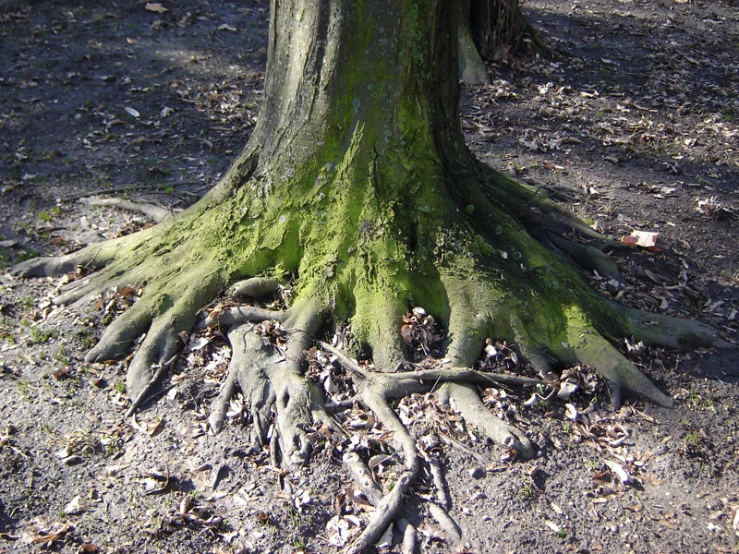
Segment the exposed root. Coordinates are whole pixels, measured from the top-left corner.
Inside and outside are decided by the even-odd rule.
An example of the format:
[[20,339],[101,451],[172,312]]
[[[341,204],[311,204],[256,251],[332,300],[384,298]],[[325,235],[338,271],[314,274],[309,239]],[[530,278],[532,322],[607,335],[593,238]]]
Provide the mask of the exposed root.
[[445,478],[444,478],[441,467],[438,460],[430,456],[425,456],[437,494],[435,495],[437,503],[443,508],[448,510],[452,505],[452,501]]
[[348,554],[358,554],[362,552],[376,541],[393,521],[401,507],[404,497],[416,479],[419,469],[419,459],[413,438],[388,404],[382,388],[368,383],[362,386],[361,395],[363,402],[376,416],[386,430],[392,433],[392,439],[399,451],[403,453],[403,470],[392,490],[385,495],[376,507],[371,519],[359,537],[344,551]]
[[104,266],[114,258],[120,239],[111,241],[95,244],[84,249],[70,254],[51,258],[35,258],[22,262],[11,269],[11,274],[20,277],[39,277],[56,276],[76,272],[78,268],[91,269],[98,269]]
[[455,552],[463,549],[463,544],[462,531],[456,521],[451,517],[446,509],[435,502],[432,501],[428,503],[428,509],[432,516],[437,522],[446,534],[448,543]]
[[173,365],[177,358],[177,353],[165,362],[161,364],[156,368],[154,373],[150,378],[141,391],[137,398],[132,397],[132,404],[126,414],[126,417],[130,417],[134,415],[138,408],[148,400],[162,377]]
[[255,277],[234,283],[229,289],[227,294],[235,299],[242,300],[248,298],[259,298],[266,297],[277,291],[281,283],[280,279],[265,277]]
[[277,355],[272,347],[265,345],[261,338],[253,332],[253,325],[241,325],[229,330],[228,337],[232,347],[232,356],[228,369],[227,378],[212,405],[211,413],[208,420],[211,430],[216,433],[221,430],[230,401],[238,386],[241,390],[250,413],[252,422],[250,443],[256,448],[267,444],[267,435],[269,427],[269,410],[275,399],[273,388],[264,371],[267,366],[277,363]]
[[575,264],[587,271],[596,272],[602,277],[609,279],[616,279],[619,283],[623,281],[621,274],[616,264],[609,256],[593,246],[572,241],[564,238],[560,235],[555,233],[547,233],[548,237],[552,242],[555,249],[560,251],[573,260]]
[[615,408],[620,408],[625,391],[632,392],[665,407],[672,407],[673,403],[672,399],[657,388],[644,374],[622,355],[619,351],[603,338],[595,335],[572,345],[581,363],[597,368],[599,372],[607,382]]
[[397,523],[398,528],[403,537],[401,547],[402,554],[416,554],[419,546],[418,534],[414,526],[409,523],[405,518],[400,518]]
[[723,349],[732,349],[736,347],[730,343],[721,339],[715,329],[695,321],[658,314],[618,305],[610,302],[610,308],[624,317],[622,333],[626,336],[632,335],[649,346],[660,346],[673,349],[689,349],[704,346],[710,346]]
[[342,459],[343,463],[356,485],[372,506],[378,506],[383,497],[382,491],[375,481],[371,472],[356,452],[347,452]]
[[161,207],[154,204],[134,202],[120,198],[81,198],[77,202],[92,206],[98,206],[113,207],[131,212],[140,213],[149,218],[156,223],[159,223],[173,216],[173,214],[170,210]]
[[494,442],[516,450],[525,458],[531,458],[534,454],[534,447],[528,438],[515,427],[496,417],[485,407],[474,387],[470,385],[457,383],[448,383],[442,389],[439,394],[442,404],[448,404],[462,415],[466,423],[470,424]]
[[212,312],[204,322],[204,326],[212,326],[217,324],[227,328],[236,326],[247,323],[255,323],[263,321],[274,320],[280,322],[284,322],[289,315],[287,311],[276,311],[245,305],[240,305]]

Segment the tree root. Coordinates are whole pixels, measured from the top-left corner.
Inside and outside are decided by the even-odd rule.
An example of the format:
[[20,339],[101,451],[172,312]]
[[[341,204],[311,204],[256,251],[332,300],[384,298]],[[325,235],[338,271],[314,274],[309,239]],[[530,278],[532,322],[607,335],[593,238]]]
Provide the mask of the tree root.
[[265,345],[260,337],[253,332],[253,325],[239,325],[230,330],[228,334],[229,341],[233,346],[231,360],[228,367],[227,376],[217,397],[213,402],[208,422],[211,430],[216,433],[221,431],[229,403],[238,386],[241,390],[250,413],[252,422],[251,431],[251,443],[255,448],[267,444],[267,434],[269,426],[269,411],[275,399],[274,390],[263,369],[276,362],[277,356],[272,348]]
[[[465,200],[443,225],[427,214],[425,203],[406,213],[413,222],[389,225],[386,214],[402,205],[400,198],[381,201],[333,232],[333,219],[320,224],[292,209],[270,212],[270,201],[250,196],[260,180],[237,184],[232,173],[202,202],[152,228],[58,258],[29,260],[12,269],[15,275],[30,277],[77,272],[79,278],[63,288],[56,304],[83,303],[113,287],[132,285],[146,288],[143,296],[106,328],[98,344],[85,355],[88,363],[120,356],[139,343],[126,377],[132,413],[148,398],[185,343],[181,337],[197,325],[199,311],[225,290],[235,299],[262,299],[278,292],[284,275],[299,275],[292,305],[280,311],[225,302],[210,312],[202,325],[224,328],[233,351],[224,383],[213,402],[208,424],[214,433],[221,431],[233,396],[240,390],[250,426],[250,443],[256,448],[268,445],[272,464],[293,468],[308,462],[313,436],[340,436],[344,431],[330,414],[359,402],[372,412],[390,438],[403,466],[393,490],[383,492],[353,459],[344,462],[375,509],[368,524],[346,552],[361,552],[376,541],[394,520],[403,535],[403,552],[414,552],[419,541],[414,527],[400,519],[405,499],[422,464],[415,439],[389,404],[412,394],[434,392],[485,437],[530,458],[535,447],[523,432],[493,415],[480,400],[475,385],[521,387],[539,384],[542,380],[475,369],[486,337],[507,341],[519,358],[551,381],[552,368],[565,363],[593,366],[606,380],[616,407],[630,391],[667,407],[673,402],[614,346],[624,336],[667,347],[722,346],[714,330],[697,323],[625,308],[595,294],[572,264],[618,280],[618,269],[597,246],[609,241],[534,189],[495,175],[495,196],[478,176],[463,178],[454,190]],[[401,317],[417,300],[433,302],[433,315],[448,325],[443,339],[431,331],[424,340],[440,341],[433,346],[452,363],[428,369],[410,363],[408,349],[416,348],[398,331]],[[321,391],[305,377],[306,353],[315,344],[336,358],[351,383],[353,399],[326,404]],[[360,365],[343,351],[315,338],[325,324],[337,325],[348,320],[358,346],[371,356],[375,366]],[[439,495],[430,511],[455,544],[462,541],[458,526],[448,517],[449,501],[439,469],[427,458]],[[345,181],[338,181],[337,201],[351,195]],[[572,241],[572,228],[594,244],[583,246]],[[272,337],[255,334],[256,325],[279,330]],[[411,318],[404,322],[406,328],[426,329]],[[426,191],[423,202],[431,203],[438,193]],[[474,220],[457,215],[475,210]],[[235,167],[251,165],[246,156]]]
[[128,211],[142,214],[149,218],[157,224],[173,216],[171,211],[154,204],[146,203],[140,203],[134,202],[120,198],[98,198],[86,197],[78,199],[78,202],[86,205],[112,207]]
[[470,424],[494,442],[516,450],[525,458],[531,458],[534,454],[534,448],[529,439],[513,426],[494,416],[482,402],[477,391],[471,385],[458,383],[447,383],[440,392],[440,399],[443,405],[449,405],[461,414],[466,423]]
[[401,507],[405,496],[416,479],[419,471],[419,459],[413,438],[388,404],[382,388],[366,384],[362,388],[360,393],[364,404],[375,414],[384,428],[392,434],[392,439],[398,450],[404,454],[403,470],[393,488],[378,503],[371,519],[361,534],[350,546],[345,549],[345,554],[359,554],[376,542],[388,526],[392,523]]
[[404,518],[400,518],[397,522],[398,529],[403,537],[401,547],[402,554],[417,554],[419,543],[416,529]]

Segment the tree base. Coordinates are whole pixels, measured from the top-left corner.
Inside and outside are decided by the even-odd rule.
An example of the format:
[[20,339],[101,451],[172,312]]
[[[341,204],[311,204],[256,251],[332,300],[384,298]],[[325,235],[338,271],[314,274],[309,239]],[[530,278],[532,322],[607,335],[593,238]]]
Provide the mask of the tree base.
[[[402,423],[390,405],[401,397],[433,390],[483,436],[529,458],[536,448],[524,434],[491,414],[480,401],[475,385],[536,385],[541,380],[473,371],[488,336],[507,340],[538,374],[550,376],[553,368],[580,363],[597,369],[607,382],[616,408],[625,393],[633,393],[667,407],[673,403],[608,341],[622,336],[671,347],[719,344],[715,331],[698,323],[645,313],[614,304],[589,289],[567,258],[586,266],[612,268],[598,248],[575,244],[563,232],[577,229],[592,239],[602,238],[536,192],[489,169],[457,179],[470,202],[455,212],[422,194],[408,213],[423,213],[410,228],[398,222],[398,209],[384,203],[352,212],[338,202],[338,211],[357,214],[340,226],[318,225],[313,212],[308,225],[294,210],[288,219],[283,209],[259,203],[257,225],[248,209],[237,223],[232,216],[241,192],[228,196],[217,190],[194,207],[149,229],[58,258],[30,260],[14,268],[14,274],[28,277],[72,272],[81,267],[99,270],[66,286],[57,303],[83,304],[110,287],[132,284],[146,286],[141,299],[107,327],[99,343],[85,357],[91,363],[123,355],[134,341],[145,334],[128,369],[127,387],[135,409],[150,396],[154,385],[168,369],[183,346],[183,337],[197,322],[198,312],[228,286],[232,296],[209,314],[205,324],[226,330],[233,353],[226,379],[212,407],[209,423],[214,433],[220,430],[232,396],[240,389],[250,412],[252,444],[269,446],[275,464],[291,467],[309,462],[311,442],[305,430],[319,428],[325,433],[344,433],[327,409],[323,392],[305,378],[305,352],[315,345],[332,355],[354,383],[356,401],[371,411],[389,435],[403,466],[393,490],[376,492],[368,482],[361,486],[376,507],[371,518],[348,552],[360,552],[373,543],[400,514],[405,495],[417,477],[424,453],[412,432]],[[454,369],[420,369],[407,364],[409,328],[420,323],[411,319],[403,330],[398,327],[403,314],[413,304],[425,304],[447,325],[442,351]],[[346,354],[315,338],[321,328],[350,320],[356,341],[374,360],[374,367],[361,366]],[[273,295],[284,273],[299,274],[291,305],[279,312],[236,303],[242,299]],[[353,474],[363,475],[362,461],[352,458],[344,462]],[[251,237],[236,252],[234,235]],[[412,526],[404,522],[409,544],[414,543]],[[381,221],[378,216],[394,212],[397,219]],[[248,190],[251,177],[247,175],[240,191]],[[454,522],[442,522],[453,536]],[[445,227],[428,225],[447,218]]]

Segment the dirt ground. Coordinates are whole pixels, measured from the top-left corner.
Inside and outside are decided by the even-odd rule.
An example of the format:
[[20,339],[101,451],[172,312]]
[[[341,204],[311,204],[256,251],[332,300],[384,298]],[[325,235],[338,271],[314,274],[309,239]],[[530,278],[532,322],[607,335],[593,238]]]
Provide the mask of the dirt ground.
[[[58,254],[147,225],[142,215],[78,203],[81,197],[102,196],[152,202],[176,211],[194,202],[225,170],[247,140],[258,112],[266,56],[268,3],[185,0],[157,3],[40,1],[0,15],[0,413],[0,552],[337,552],[342,539],[364,515],[341,508],[352,489],[340,461],[349,444],[316,443],[310,466],[288,474],[271,467],[269,453],[246,448],[244,414],[237,402],[221,435],[209,435],[205,423],[229,354],[223,339],[194,336],[157,398],[133,418],[126,418],[125,361],[88,365],[81,360],[106,322],[133,300],[137,291],[118,291],[81,310],[55,307],[49,300],[64,279],[19,280],[6,273],[13,263],[40,253]],[[464,88],[462,120],[469,144],[478,156],[532,184],[557,189],[562,203],[604,232],[623,239],[634,231],[658,233],[657,248],[630,247],[614,253],[629,283],[620,289],[591,274],[592,285],[630,305],[696,319],[717,327],[727,341],[737,343],[739,295],[739,9],[727,0],[530,0],[524,9],[553,51],[549,58],[509,59],[490,67],[492,85]],[[532,401],[533,390],[484,391],[488,405],[524,430],[539,448],[533,460],[511,460],[504,448],[483,443],[453,414],[441,412],[430,395],[399,403],[400,416],[437,431],[443,446],[439,454],[453,502],[450,514],[462,528],[468,553],[552,552],[737,552],[739,528],[739,425],[737,418],[739,355],[736,351],[677,353],[626,344],[631,356],[677,404],[672,411],[633,401],[615,413],[602,386],[566,400]],[[410,518],[423,534],[422,552],[454,551],[427,505],[430,478],[423,480],[408,499]],[[357,406],[350,417],[354,444],[378,443],[371,423]],[[392,460],[376,462],[378,479],[392,477]]]

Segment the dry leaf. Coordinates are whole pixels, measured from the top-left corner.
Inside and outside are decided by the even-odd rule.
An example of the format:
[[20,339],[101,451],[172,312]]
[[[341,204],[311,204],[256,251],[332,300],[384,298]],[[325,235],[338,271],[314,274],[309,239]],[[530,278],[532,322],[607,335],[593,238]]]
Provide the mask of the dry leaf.
[[561,529],[557,524],[549,520],[545,520],[544,522],[546,526],[550,528],[554,533],[560,533]]
[[84,511],[82,505],[80,496],[75,496],[65,507],[63,512],[67,515],[78,515]]
[[620,242],[628,246],[639,246],[645,248],[655,248],[658,240],[659,233],[655,232],[648,232],[633,230],[631,235],[620,239]]
[[169,11],[168,9],[164,7],[161,3],[146,3],[145,8],[146,11],[162,14]]
[[612,461],[606,460],[605,462],[608,467],[615,473],[623,484],[629,483],[632,479],[626,470],[620,465]]

